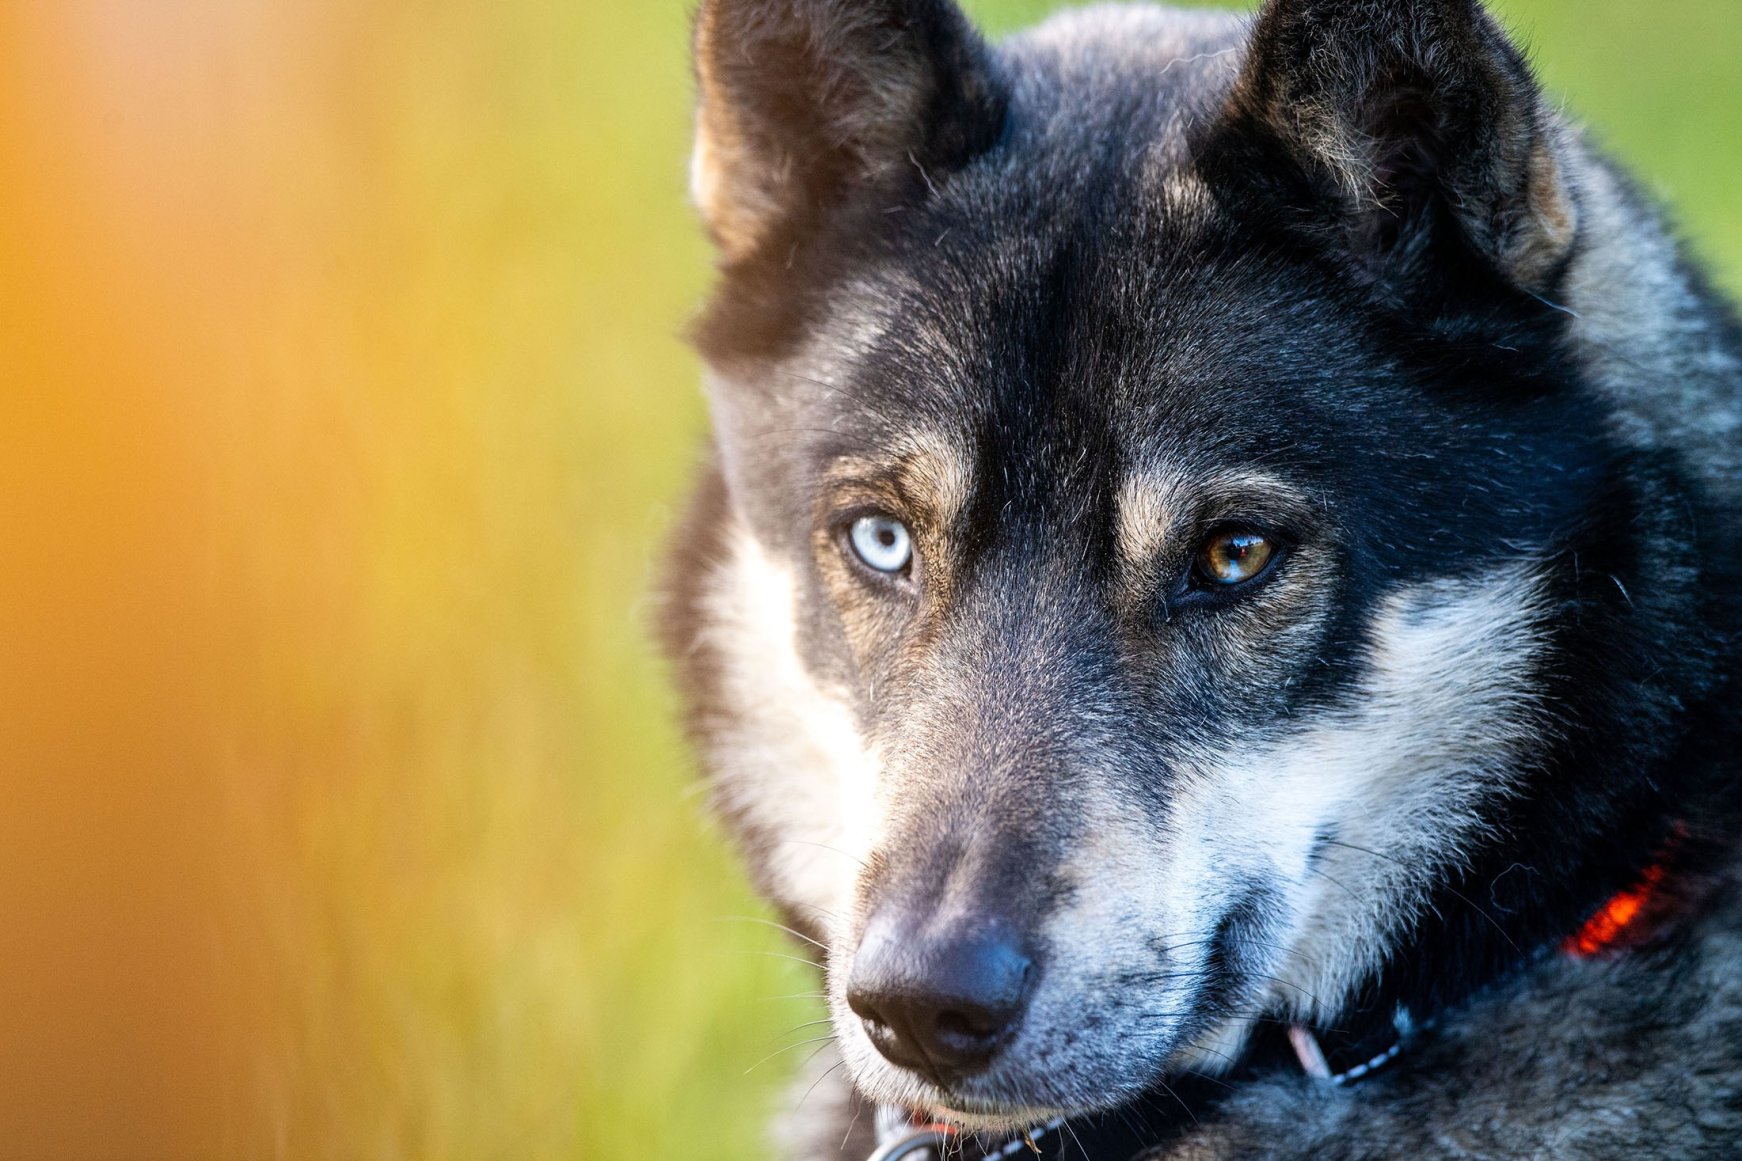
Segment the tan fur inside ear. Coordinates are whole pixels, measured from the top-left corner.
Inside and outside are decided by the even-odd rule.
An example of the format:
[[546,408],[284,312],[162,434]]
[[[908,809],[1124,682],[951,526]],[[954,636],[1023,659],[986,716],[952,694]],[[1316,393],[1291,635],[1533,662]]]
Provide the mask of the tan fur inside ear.
[[714,65],[723,49],[718,38],[718,4],[704,3],[698,15],[695,50],[700,95],[690,173],[691,197],[727,262],[748,255],[757,246],[763,226],[771,220],[779,204],[772,187],[777,176],[773,172],[759,173],[754,153],[734,119]]
[[[1543,287],[1571,249],[1578,230],[1578,205],[1561,166],[1553,125],[1538,130],[1520,114],[1508,131],[1520,139],[1532,135],[1521,173],[1496,173],[1495,183],[1522,190],[1509,215],[1497,206],[1493,220],[1487,214],[1467,219],[1466,224],[1516,285],[1531,291]],[[1325,167],[1354,211],[1376,207],[1370,142],[1322,102],[1304,100],[1291,105],[1267,105],[1266,117],[1279,133]]]
[[[817,6],[804,26],[767,23],[734,37],[720,0],[707,0],[699,12],[695,48],[700,96],[690,174],[692,198],[727,263],[751,255],[781,218],[818,191],[806,189],[800,167],[829,155],[845,164],[841,171],[862,179],[909,163],[911,142],[935,83],[913,45],[904,42],[877,6],[856,4]],[[817,119],[802,129],[812,136],[792,141],[795,127],[770,120],[757,97],[788,85],[800,88],[788,95],[812,103]],[[810,56],[795,73],[786,57],[797,43]]]
[[767,225],[775,219],[780,203],[775,191],[779,178],[772,166],[762,162],[763,172],[728,116],[704,96],[698,109],[695,140],[690,163],[691,196],[724,259],[729,262],[749,255],[755,250]]
[[1526,166],[1526,209],[1502,249],[1501,259],[1518,286],[1531,290],[1542,287],[1572,248],[1578,229],[1578,205],[1567,183],[1551,135],[1543,133],[1534,144]]

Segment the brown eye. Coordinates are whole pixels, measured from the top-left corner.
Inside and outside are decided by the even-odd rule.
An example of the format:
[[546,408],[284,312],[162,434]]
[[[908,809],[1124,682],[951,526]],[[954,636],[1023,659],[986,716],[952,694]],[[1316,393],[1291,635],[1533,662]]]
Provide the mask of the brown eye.
[[1248,530],[1230,529],[1212,534],[1200,548],[1195,566],[1203,580],[1215,586],[1233,586],[1249,581],[1264,572],[1277,553],[1274,542],[1262,534]]

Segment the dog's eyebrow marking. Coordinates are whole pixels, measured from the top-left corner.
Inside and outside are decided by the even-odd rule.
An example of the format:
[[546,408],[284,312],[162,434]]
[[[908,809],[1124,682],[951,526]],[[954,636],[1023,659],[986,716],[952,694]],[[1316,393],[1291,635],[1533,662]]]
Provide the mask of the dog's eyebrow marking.
[[966,457],[955,442],[939,433],[922,432],[909,436],[904,475],[912,486],[924,491],[936,518],[951,524],[967,506],[971,491],[971,478]]
[[917,431],[904,434],[892,444],[886,457],[852,456],[836,461],[827,474],[837,484],[859,484],[888,479],[907,501],[919,507],[925,516],[942,528],[953,524],[967,507],[973,489],[966,450],[947,434],[933,431]]
[[1183,499],[1178,475],[1142,472],[1128,475],[1120,486],[1115,520],[1116,538],[1120,558],[1129,568],[1141,569],[1161,552],[1169,532],[1178,520]]
[[1229,508],[1222,516],[1235,520],[1246,514],[1231,503],[1259,504],[1296,510],[1304,505],[1301,492],[1278,478],[1255,472],[1223,473],[1198,482],[1180,473],[1152,469],[1135,471],[1125,477],[1119,490],[1115,523],[1118,551],[1125,566],[1140,573],[1161,553],[1188,515],[1215,513],[1219,507]]

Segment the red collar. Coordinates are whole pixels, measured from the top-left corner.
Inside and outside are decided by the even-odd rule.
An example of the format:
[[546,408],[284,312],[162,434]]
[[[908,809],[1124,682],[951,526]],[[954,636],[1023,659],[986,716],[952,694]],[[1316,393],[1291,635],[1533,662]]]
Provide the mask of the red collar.
[[1643,921],[1657,909],[1651,905],[1660,901],[1660,891],[1665,875],[1662,863],[1648,866],[1635,884],[1611,897],[1586,922],[1579,930],[1562,943],[1562,952],[1575,958],[1589,958],[1637,943],[1649,925]]
[[1632,884],[1611,897],[1589,917],[1579,930],[1561,943],[1562,953],[1576,959],[1586,959],[1638,946],[1669,922],[1676,902],[1666,890],[1666,864],[1673,859],[1688,837],[1687,823],[1678,821],[1673,825],[1656,862],[1646,867]]

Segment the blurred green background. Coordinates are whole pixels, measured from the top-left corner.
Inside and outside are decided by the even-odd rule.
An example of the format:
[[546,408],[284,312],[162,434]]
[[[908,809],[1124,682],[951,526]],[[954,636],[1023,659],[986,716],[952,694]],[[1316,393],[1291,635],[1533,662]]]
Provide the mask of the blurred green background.
[[[209,1104],[192,1086],[186,1125],[102,1138],[82,1103],[45,1081],[31,1109],[0,1104],[7,1139],[45,1142],[40,1155],[132,1155],[408,1158],[760,1158],[769,1114],[819,1029],[814,980],[766,919],[703,810],[648,631],[650,581],[705,433],[696,362],[678,337],[709,286],[710,255],[684,196],[691,106],[688,0],[84,0],[26,3],[0,10],[0,145],[15,131],[39,160],[0,229],[0,259],[65,294],[23,360],[61,369],[72,351],[95,414],[136,381],[150,455],[197,500],[162,504],[163,528],[197,533],[184,567],[200,625],[183,707],[209,744],[184,764],[211,826],[160,825],[114,858],[127,869],[171,845],[212,854],[187,873],[216,883],[221,924],[181,904],[189,954],[163,961],[224,1001]],[[1497,7],[1533,51],[1548,83],[1668,202],[1727,287],[1742,285],[1742,6],[1731,0],[1508,0]],[[972,13],[999,34],[1044,16],[1049,0],[972,0]],[[113,496],[139,495],[141,473],[115,471]],[[94,462],[83,428],[67,430],[67,454]]]

